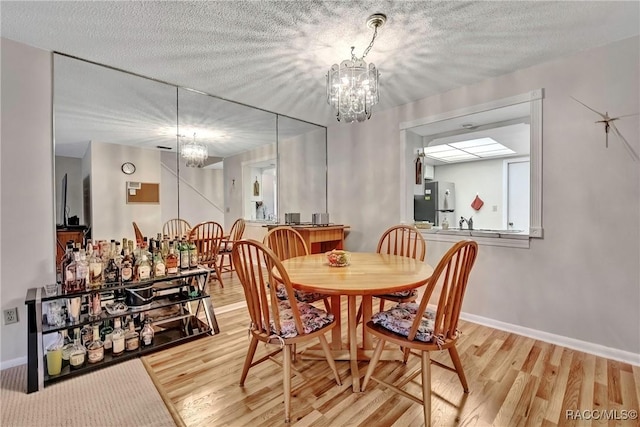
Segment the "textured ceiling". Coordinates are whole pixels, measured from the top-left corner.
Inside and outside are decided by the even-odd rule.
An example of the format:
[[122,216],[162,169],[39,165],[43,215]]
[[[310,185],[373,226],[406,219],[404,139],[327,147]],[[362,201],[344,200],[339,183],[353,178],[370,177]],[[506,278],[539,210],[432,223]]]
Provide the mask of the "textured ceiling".
[[377,109],[385,109],[593,47],[639,34],[639,7],[637,2],[567,2],[515,1],[511,2],[341,1],[336,2],[312,1],[122,2],[3,2],[1,6],[1,36],[42,48],[58,51],[320,124],[335,123],[325,99],[325,74],[330,65],[348,58],[350,46],[356,46],[355,53],[361,55],[373,33],[365,26],[366,16],[376,12],[387,13],[388,19],[367,59],[375,63],[381,73],[380,103]]

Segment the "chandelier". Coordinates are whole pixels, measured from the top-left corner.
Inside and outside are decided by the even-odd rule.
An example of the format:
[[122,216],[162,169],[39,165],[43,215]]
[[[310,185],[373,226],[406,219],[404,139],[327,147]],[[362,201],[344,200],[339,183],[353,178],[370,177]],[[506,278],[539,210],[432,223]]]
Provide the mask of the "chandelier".
[[327,74],[327,102],[335,109],[337,121],[351,123],[355,121],[362,122],[370,118],[372,106],[378,103],[379,99],[378,88],[378,81],[379,75],[378,71],[373,63],[367,64],[364,59],[372,48],[377,35],[378,28],[384,25],[387,17],[383,14],[373,14],[367,20],[367,27],[375,29],[371,42],[364,52],[361,58],[357,58],[353,52],[355,47],[351,46],[351,59],[342,61],[339,66],[335,64],[330,68]]
[[194,132],[193,140],[182,143],[181,148],[181,156],[186,162],[186,167],[195,167],[202,168],[204,165],[208,157],[208,150],[206,146],[202,144],[196,142],[196,135]]

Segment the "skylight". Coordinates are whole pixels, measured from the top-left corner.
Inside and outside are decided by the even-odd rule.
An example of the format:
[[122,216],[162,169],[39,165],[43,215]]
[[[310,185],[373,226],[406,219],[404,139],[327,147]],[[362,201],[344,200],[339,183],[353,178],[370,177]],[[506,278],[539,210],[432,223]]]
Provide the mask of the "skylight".
[[446,162],[451,162],[501,156],[515,154],[515,152],[491,138],[483,138],[425,147],[424,150],[426,156],[438,160]]

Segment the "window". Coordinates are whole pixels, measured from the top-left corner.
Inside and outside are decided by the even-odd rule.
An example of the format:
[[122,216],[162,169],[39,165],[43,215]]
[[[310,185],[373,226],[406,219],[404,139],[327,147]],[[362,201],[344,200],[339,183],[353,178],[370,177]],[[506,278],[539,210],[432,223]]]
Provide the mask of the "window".
[[[413,166],[417,155],[424,153],[422,160],[425,168],[433,172],[433,181],[454,182],[457,203],[452,213],[440,212],[436,217],[445,216],[452,228],[458,227],[458,218],[474,215],[474,228],[508,231],[516,231],[513,224],[518,224],[518,229],[528,228],[520,233],[532,237],[542,237],[541,192],[542,106],[543,90],[539,89],[528,93],[400,124],[401,140],[401,213],[403,222],[414,222],[414,198],[424,194],[426,179],[419,184],[413,172]],[[476,213],[470,206],[475,194],[487,196],[484,207]],[[513,185],[517,180],[519,191],[509,192],[509,175]],[[525,184],[529,191],[525,192]]]

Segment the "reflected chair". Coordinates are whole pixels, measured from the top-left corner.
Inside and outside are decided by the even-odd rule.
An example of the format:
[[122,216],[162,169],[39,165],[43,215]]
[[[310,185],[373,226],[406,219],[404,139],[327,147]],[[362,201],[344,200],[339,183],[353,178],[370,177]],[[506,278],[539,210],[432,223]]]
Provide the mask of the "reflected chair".
[[133,222],[132,223],[133,227],[136,241],[137,247],[141,247],[144,241],[144,238],[142,233],[135,221]]
[[221,276],[221,272],[218,260],[219,249],[223,238],[223,229],[221,225],[213,221],[206,221],[198,224],[191,229],[188,236],[188,240],[196,245],[198,256],[198,263],[214,269],[215,273],[215,277],[219,282],[221,287],[224,287]]
[[[293,367],[292,360],[293,345],[316,338],[320,343],[337,384],[341,385],[340,378],[325,335],[337,325],[333,315],[306,303],[297,301],[288,274],[275,253],[260,242],[253,240],[242,240],[233,244],[232,256],[238,278],[242,284],[251,320],[250,332],[251,340],[244,364],[240,380],[240,386],[244,386],[249,369],[267,360],[271,360],[283,367],[284,373],[283,379],[285,415],[285,423],[291,422],[291,371],[304,377],[301,372]],[[254,361],[254,357],[259,342],[278,345],[278,349]],[[275,282],[276,276],[289,298],[282,300],[276,296],[276,287],[268,285]],[[256,387],[261,387],[263,372],[256,380]],[[277,360],[273,357],[282,351],[284,361]]]
[[[309,254],[309,250],[302,236],[294,228],[287,226],[281,226],[274,228],[268,232],[264,238],[263,243],[272,250],[281,261],[298,256],[304,256]],[[328,295],[303,291],[299,290],[295,290],[296,299],[303,302],[310,303],[323,300],[327,311],[331,312],[331,307]],[[278,294],[281,299],[286,299],[287,296],[280,287]]]
[[[220,249],[220,254],[221,258],[220,263],[221,272],[232,272],[234,269],[231,253],[234,242],[241,240],[245,227],[245,220],[239,217],[232,225],[229,235],[224,238],[223,239]],[[228,265],[225,265],[225,258],[228,258]]]
[[[362,386],[363,392],[370,379],[390,389],[423,405],[425,426],[431,426],[431,363],[457,373],[465,393],[469,392],[468,386],[459,355],[455,346],[459,333],[457,327],[462,304],[469,276],[477,255],[477,243],[470,240],[457,242],[441,259],[428,283],[425,294],[419,304],[415,302],[398,304],[390,310],[377,313],[363,326],[379,340],[369,364]],[[404,351],[404,362],[410,354],[421,357],[421,367],[397,386],[372,376],[384,348],[387,342],[399,345]],[[400,388],[420,375],[422,380],[422,399]],[[430,358],[430,351],[448,350],[454,367],[447,366]],[[427,305],[437,283],[442,285],[436,310],[427,309]]]
[[188,236],[191,229],[190,223],[183,219],[178,218],[174,219],[170,219],[164,223],[162,232],[164,236],[168,236],[171,240],[172,239],[180,238]]
[[[426,243],[421,233],[416,227],[407,225],[396,225],[386,230],[382,235],[378,243],[377,249],[377,253],[383,253],[404,256],[422,261],[424,261],[426,256]],[[384,311],[384,306],[386,301],[393,301],[397,303],[412,302],[417,299],[418,292],[417,288],[412,290],[402,291],[381,295],[373,295],[380,299],[379,311]],[[362,307],[360,306],[357,316],[358,323],[362,313]]]

